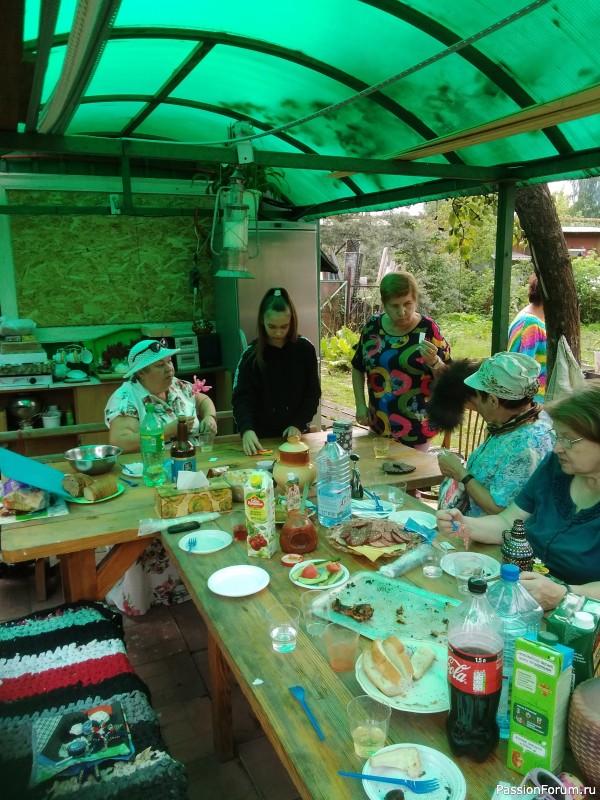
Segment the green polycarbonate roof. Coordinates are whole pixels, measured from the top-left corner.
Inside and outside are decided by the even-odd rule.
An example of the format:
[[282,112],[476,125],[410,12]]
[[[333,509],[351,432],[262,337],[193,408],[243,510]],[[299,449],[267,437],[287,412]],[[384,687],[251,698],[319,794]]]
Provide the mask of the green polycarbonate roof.
[[79,153],[87,137],[97,137],[91,150],[108,155],[116,153],[114,140],[121,140],[120,154],[196,162],[219,170],[231,123],[247,120],[258,138],[251,138],[256,162],[285,170],[284,197],[305,218],[354,210],[393,207],[431,198],[488,191],[503,181],[522,183],[584,177],[600,173],[600,0],[464,0],[458,3],[447,0],[287,0],[226,0],[208,3],[197,0],[58,0],[52,3],[26,0],[23,24],[23,56],[35,62],[34,92],[29,99],[28,122],[20,140],[0,134],[1,153],[24,149],[40,151],[46,141],[56,151]]

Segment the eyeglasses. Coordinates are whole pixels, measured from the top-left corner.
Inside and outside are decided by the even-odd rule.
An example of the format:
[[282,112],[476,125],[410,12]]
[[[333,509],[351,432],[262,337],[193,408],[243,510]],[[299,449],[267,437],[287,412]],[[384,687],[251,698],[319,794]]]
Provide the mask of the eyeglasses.
[[559,435],[554,429],[551,429],[551,433],[555,435],[556,439],[556,443],[560,444],[565,450],[570,450],[575,443],[581,441],[586,437],[581,437],[573,439],[568,437]]
[[141,355],[147,351],[150,351],[156,354],[163,348],[169,347],[167,342],[164,338],[158,341],[154,341],[140,351],[135,355],[134,360],[137,360]]

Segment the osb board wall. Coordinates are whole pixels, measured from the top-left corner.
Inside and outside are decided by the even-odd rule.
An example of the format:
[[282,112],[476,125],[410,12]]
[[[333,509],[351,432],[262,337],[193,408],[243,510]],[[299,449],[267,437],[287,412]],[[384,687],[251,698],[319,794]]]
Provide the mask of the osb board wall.
[[[32,318],[41,327],[80,325],[186,321],[192,319],[193,296],[190,287],[190,272],[198,243],[192,217],[159,217],[50,215],[13,216],[11,220],[12,242],[19,313],[21,317]],[[7,192],[9,204],[61,206],[108,206],[108,195],[82,192],[14,191]],[[214,319],[213,281],[209,244],[203,247],[206,236],[200,234],[200,284],[196,306],[196,318]],[[198,198],[160,195],[134,195],[133,206],[172,207],[210,206],[214,200],[199,193]],[[201,223],[207,233],[211,224],[206,220]]]

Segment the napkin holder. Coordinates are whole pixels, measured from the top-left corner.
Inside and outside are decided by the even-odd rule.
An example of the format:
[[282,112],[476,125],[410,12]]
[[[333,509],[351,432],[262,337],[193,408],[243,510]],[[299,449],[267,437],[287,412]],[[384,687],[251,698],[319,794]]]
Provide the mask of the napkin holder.
[[216,481],[205,487],[183,491],[178,490],[171,485],[164,485],[155,487],[155,506],[158,516],[163,519],[169,519],[181,517],[200,512],[228,512],[232,510],[232,487],[223,481]]

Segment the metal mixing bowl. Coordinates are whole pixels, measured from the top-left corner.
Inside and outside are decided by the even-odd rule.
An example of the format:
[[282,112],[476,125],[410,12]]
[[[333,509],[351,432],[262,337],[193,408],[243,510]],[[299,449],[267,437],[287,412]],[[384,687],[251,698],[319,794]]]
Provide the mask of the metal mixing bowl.
[[118,447],[110,445],[90,445],[70,449],[64,453],[64,458],[79,472],[89,475],[98,475],[108,472],[115,464],[119,455],[121,454],[122,449]]

